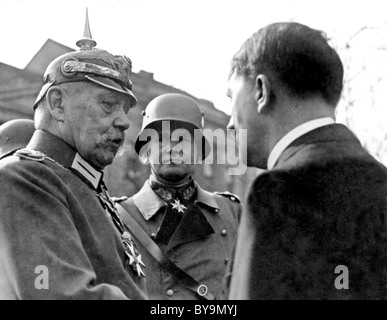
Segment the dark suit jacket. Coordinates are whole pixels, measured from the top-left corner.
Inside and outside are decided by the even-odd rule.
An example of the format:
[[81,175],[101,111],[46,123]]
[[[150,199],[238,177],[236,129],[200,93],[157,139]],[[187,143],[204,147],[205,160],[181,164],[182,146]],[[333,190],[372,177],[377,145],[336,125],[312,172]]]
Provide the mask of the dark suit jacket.
[[[386,299],[387,282],[386,233],[385,218],[387,207],[387,169],[373,158],[360,144],[356,137],[343,125],[333,124],[309,132],[292,143],[283,153],[273,170],[268,171],[257,177],[250,188],[247,200],[246,211],[241,220],[234,265],[234,271],[229,299]],[[335,274],[335,268],[341,264],[348,268],[349,289],[337,289],[334,282],[342,273]]]

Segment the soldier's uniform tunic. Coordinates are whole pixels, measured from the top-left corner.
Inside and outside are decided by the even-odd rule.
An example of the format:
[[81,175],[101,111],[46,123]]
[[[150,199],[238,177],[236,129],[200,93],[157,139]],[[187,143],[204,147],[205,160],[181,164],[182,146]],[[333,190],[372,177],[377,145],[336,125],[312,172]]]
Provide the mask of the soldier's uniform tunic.
[[[239,220],[241,205],[236,196],[229,194],[216,194],[204,190],[195,182],[197,195],[194,201],[200,208],[202,214],[185,214],[169,241],[166,245],[157,240],[157,234],[164,217],[166,204],[152,188],[148,180],[140,191],[134,195],[132,205],[130,205],[130,200],[119,202],[155,241],[171,261],[201,284],[206,285],[210,293],[214,295],[216,299],[225,299],[224,286],[227,265],[231,256]],[[175,277],[166,271],[146,250],[137,240],[141,254],[146,265],[147,283],[147,291],[151,299],[199,299],[198,295],[186,287]]]
[[[145,279],[137,275],[127,263],[124,248],[118,231],[113,224],[111,218],[103,208],[95,192],[99,190],[102,179],[102,173],[93,169],[86,161],[82,160],[75,150],[63,141],[45,131],[36,131],[27,149],[39,151],[47,156],[43,158],[38,155],[12,155],[0,161],[0,299],[146,299],[145,290]],[[74,164],[74,159],[89,172],[88,182],[73,173],[71,168]],[[48,289],[41,288],[44,280],[38,277],[42,274],[42,266],[48,273]]]

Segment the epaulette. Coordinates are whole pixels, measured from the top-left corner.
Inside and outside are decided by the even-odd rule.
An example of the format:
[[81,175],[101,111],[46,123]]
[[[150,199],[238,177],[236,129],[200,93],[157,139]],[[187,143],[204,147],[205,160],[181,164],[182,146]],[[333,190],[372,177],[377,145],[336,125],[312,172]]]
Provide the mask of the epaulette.
[[240,198],[236,195],[227,191],[223,191],[225,192],[214,192],[215,194],[223,196],[228,198],[232,201],[234,202],[241,203]]
[[119,203],[125,201],[129,199],[129,197],[125,196],[121,196],[123,197],[111,197],[111,200],[116,203]]
[[46,156],[45,154],[39,151],[27,149],[23,148],[24,149],[20,149],[15,152],[14,155],[22,159],[30,160],[35,161],[41,162],[45,160]]

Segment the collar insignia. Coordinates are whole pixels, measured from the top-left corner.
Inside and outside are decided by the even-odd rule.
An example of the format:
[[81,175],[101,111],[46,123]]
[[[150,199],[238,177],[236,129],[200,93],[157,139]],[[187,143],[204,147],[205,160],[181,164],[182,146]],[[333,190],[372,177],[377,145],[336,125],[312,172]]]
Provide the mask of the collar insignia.
[[87,161],[83,159],[79,153],[76,153],[71,168],[75,169],[78,172],[93,185],[94,188],[97,189],[102,178],[102,173],[93,168]]

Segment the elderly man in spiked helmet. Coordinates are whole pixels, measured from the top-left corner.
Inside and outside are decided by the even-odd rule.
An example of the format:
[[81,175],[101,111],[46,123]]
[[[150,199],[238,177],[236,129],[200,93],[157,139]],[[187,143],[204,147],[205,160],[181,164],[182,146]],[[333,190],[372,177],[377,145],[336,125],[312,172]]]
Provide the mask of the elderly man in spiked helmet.
[[210,151],[210,145],[202,132],[203,115],[196,101],[184,95],[171,93],[157,97],[149,103],[144,112],[142,129],[136,140],[135,148],[142,162],[150,165],[151,175],[139,192],[129,199],[119,199],[119,203],[130,215],[123,214],[123,218],[131,226],[139,225],[143,232],[133,229],[133,235],[140,240],[139,244],[147,269],[147,289],[150,299],[221,299],[225,297],[224,288],[227,267],[236,234],[241,204],[236,196],[229,193],[214,193],[203,190],[193,178],[194,169],[201,164]]
[[85,37],[76,43],[81,50],[62,55],[50,63],[44,75],[44,83],[34,105],[36,130],[27,146],[0,161],[0,180],[5,182],[0,184],[0,299],[146,299],[144,265],[136,244],[110,198],[103,180],[103,169],[111,163],[124,141],[126,131],[129,127],[128,112],[136,103],[130,78],[131,62],[126,56],[115,56],[106,51],[95,48],[96,43],[91,37],[88,22],[86,18]]

